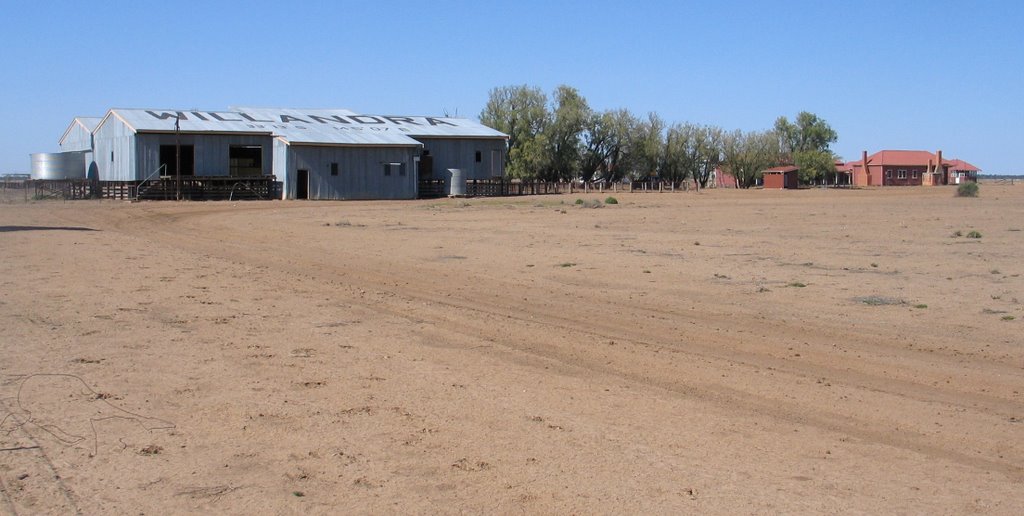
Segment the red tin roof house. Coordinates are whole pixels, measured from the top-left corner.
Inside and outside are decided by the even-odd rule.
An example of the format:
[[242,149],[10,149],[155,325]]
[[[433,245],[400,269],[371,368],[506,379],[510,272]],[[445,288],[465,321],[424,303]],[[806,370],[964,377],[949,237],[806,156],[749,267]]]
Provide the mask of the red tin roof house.
[[852,170],[854,186],[902,186],[959,184],[963,182],[977,181],[978,167],[959,159],[943,160],[941,150],[934,153],[915,150],[883,150],[868,156],[867,151],[863,152],[861,160],[848,163]]

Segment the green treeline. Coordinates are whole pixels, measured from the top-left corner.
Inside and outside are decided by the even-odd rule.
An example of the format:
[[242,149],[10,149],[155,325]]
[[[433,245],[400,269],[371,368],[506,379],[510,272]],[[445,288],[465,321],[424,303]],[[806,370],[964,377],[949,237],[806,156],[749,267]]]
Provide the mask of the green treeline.
[[687,123],[668,124],[654,112],[642,118],[624,109],[595,112],[576,88],[564,85],[557,87],[550,98],[540,88],[521,85],[493,88],[479,118],[481,122],[509,135],[506,169],[510,177],[548,181],[610,181],[654,179],[679,183],[690,181],[699,188],[706,187],[716,167],[734,176],[738,187],[745,188],[755,185],[764,169],[780,165],[794,165],[800,168],[801,182],[810,183],[833,172],[836,158],[829,146],[837,140],[837,134],[826,121],[811,113],[801,111],[792,123],[784,116],[777,119],[772,129],[763,131],[728,131],[716,126]]

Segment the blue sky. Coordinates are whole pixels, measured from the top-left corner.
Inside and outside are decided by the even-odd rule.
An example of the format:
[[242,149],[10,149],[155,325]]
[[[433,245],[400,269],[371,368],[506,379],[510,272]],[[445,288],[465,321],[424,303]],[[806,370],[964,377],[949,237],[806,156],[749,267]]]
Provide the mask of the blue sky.
[[1024,135],[1024,3],[1013,1],[881,1],[559,2],[555,1],[397,2],[228,2],[208,1],[0,2],[0,70],[0,173],[26,172],[31,152],[57,151],[57,141],[73,116],[101,116],[111,107],[223,109],[230,105],[341,108],[378,114],[478,116],[492,87],[527,83],[549,92],[561,83],[577,87],[594,109],[626,108],[640,115],[654,110],[668,122],[693,122],[747,130],[770,128],[776,118],[810,110],[827,120],[840,134],[834,150],[847,159],[858,159],[861,150],[902,149],[943,150],[945,156],[966,159],[989,173],[1024,173],[1024,161],[1017,157]]

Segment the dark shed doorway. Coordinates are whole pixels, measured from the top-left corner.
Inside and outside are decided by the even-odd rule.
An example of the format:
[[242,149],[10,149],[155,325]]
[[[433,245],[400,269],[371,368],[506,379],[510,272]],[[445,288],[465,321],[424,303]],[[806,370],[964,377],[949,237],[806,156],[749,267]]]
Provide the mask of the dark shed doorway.
[[[176,145],[161,145],[159,151],[159,164],[165,166],[166,172],[160,175],[176,176],[177,172]],[[181,145],[181,175],[186,176],[193,176],[195,172],[194,166],[195,154],[194,145]]]
[[295,199],[308,199],[309,189],[309,174],[308,170],[301,169],[297,170],[296,181],[296,190]]

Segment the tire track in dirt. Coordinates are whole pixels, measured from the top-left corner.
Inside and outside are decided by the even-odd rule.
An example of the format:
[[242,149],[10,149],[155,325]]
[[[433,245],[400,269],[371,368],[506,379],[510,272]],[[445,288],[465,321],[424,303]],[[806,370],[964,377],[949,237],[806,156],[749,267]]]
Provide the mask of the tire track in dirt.
[[[574,346],[523,346],[522,331],[528,327],[536,335],[555,334],[616,341],[652,351],[685,355],[692,373],[693,363],[701,360],[712,373],[738,366],[753,370],[769,370],[781,376],[774,383],[781,387],[792,385],[793,380],[827,376],[834,383],[851,389],[1001,416],[1019,409],[1018,404],[990,396],[927,386],[868,372],[845,370],[827,365],[798,363],[763,352],[738,350],[734,338],[708,330],[713,326],[738,325],[736,318],[702,312],[699,321],[687,321],[688,315],[662,309],[660,315],[697,324],[702,343],[690,338],[682,347],[664,336],[673,333],[660,326],[629,326],[633,316],[651,309],[635,304],[625,307],[601,300],[589,300],[587,307],[604,306],[600,313],[618,313],[613,321],[589,321],[573,303],[556,304],[559,315],[525,306],[505,305],[486,296],[460,293],[461,299],[453,300],[438,289],[417,287],[415,273],[399,277],[394,271],[382,272],[370,260],[356,263],[357,276],[345,268],[330,266],[316,256],[310,256],[284,242],[231,240],[245,235],[221,234],[206,217],[241,211],[232,207],[166,215],[144,211],[136,217],[113,222],[118,231],[158,244],[175,243],[177,247],[247,265],[265,267],[287,275],[300,276],[349,288],[348,302],[411,320],[430,321],[450,331],[491,341],[513,351],[555,360],[573,369],[589,370],[699,399],[734,410],[763,415],[781,421],[812,426],[985,469],[996,470],[1019,479],[1021,475],[1020,461],[991,459],[968,453],[955,451],[957,442],[902,430],[901,434],[877,430],[878,420],[851,417],[846,413],[826,410],[740,390],[722,382],[666,380],[668,373],[680,373],[679,366],[658,369],[655,362],[647,373],[637,373],[635,364],[623,363],[602,364]],[[892,349],[857,334],[846,339],[917,360],[919,352]],[[793,332],[795,328],[759,323],[757,330],[763,333]],[[494,279],[476,277],[473,281],[493,285],[502,293],[513,287]],[[806,335],[835,334],[839,331],[815,327],[801,330]],[[357,290],[368,291],[369,296],[354,295]],[[927,362],[939,362],[943,362],[930,355]],[[306,275],[296,272],[297,267],[307,271]],[[923,367],[919,359],[913,367]],[[458,310],[460,317],[449,317]],[[981,367],[990,361],[979,360]],[[755,328],[742,326],[744,332]]]

